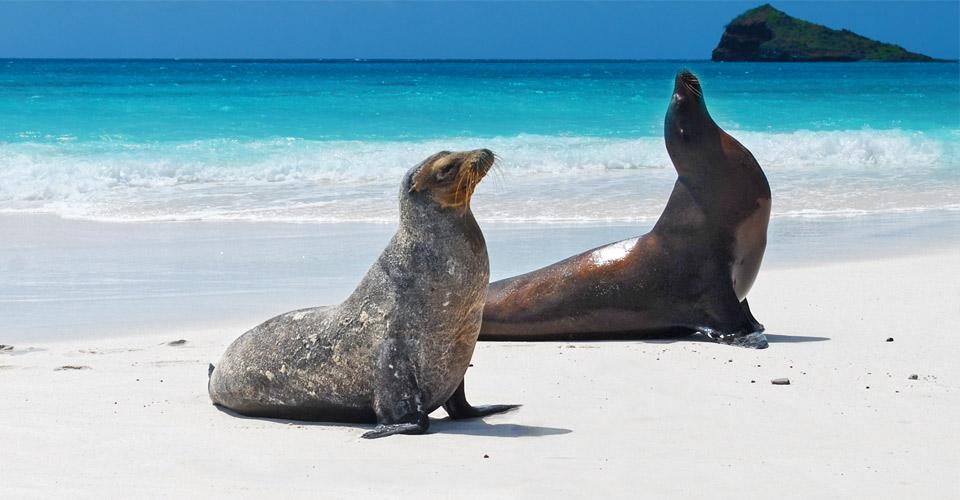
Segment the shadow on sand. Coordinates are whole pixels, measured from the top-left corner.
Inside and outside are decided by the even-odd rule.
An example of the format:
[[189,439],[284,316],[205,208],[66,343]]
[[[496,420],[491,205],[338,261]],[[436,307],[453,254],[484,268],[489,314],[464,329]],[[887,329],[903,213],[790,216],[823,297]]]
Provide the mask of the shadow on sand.
[[[644,343],[651,344],[698,343],[717,343],[699,333],[679,333],[675,335],[645,336],[638,336],[634,337],[626,336],[616,339],[603,338],[591,339],[566,340],[566,342],[573,344],[580,342],[604,342],[615,343],[619,341],[640,341]],[[783,335],[764,333],[767,339],[770,344],[779,343],[798,343],[830,341],[830,337],[789,335]]]
[[493,424],[485,422],[483,418],[460,420],[444,419],[432,420],[430,430],[446,434],[513,438],[524,437],[537,437],[567,434],[573,432],[569,429],[549,427],[532,426],[517,424]]
[[828,341],[832,339],[827,337],[811,336],[785,335],[769,334],[765,334],[769,343],[796,343],[817,342]]
[[[571,433],[570,429],[522,425],[518,424],[488,424],[481,418],[458,420],[444,419],[431,419],[428,433],[515,438],[520,437],[535,437],[566,434]],[[256,417],[244,415],[218,405],[212,405],[223,413],[238,418],[264,421],[287,425],[316,426],[344,428],[352,428],[362,432],[373,429],[373,424],[312,421],[265,417]]]

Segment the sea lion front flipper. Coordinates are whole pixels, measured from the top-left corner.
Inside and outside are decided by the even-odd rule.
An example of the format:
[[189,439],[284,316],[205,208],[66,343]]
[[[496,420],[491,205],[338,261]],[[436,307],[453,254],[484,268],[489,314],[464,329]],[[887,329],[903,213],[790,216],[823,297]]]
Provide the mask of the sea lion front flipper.
[[745,301],[739,302],[730,285],[729,291],[725,290],[716,297],[706,312],[709,319],[707,323],[696,327],[696,330],[711,339],[719,343],[741,347],[757,349],[764,349],[768,347],[768,342],[763,333],[762,327],[753,317]]
[[399,434],[425,434],[427,427],[417,423],[399,423],[397,424],[380,424],[374,429],[363,434],[361,438],[368,439],[374,439]]
[[465,396],[464,380],[462,381],[454,393],[443,406],[444,410],[447,412],[451,419],[456,420],[481,417],[497,413],[505,412],[519,407],[521,405],[487,405],[476,407],[470,405]]
[[425,434],[429,427],[429,418],[422,405],[421,390],[417,381],[415,366],[409,355],[405,343],[389,337],[382,345],[378,358],[375,377],[375,390],[373,400],[373,408],[377,417],[378,427],[362,435],[363,438],[372,439],[398,434]]
[[699,327],[698,332],[706,336],[710,339],[718,343],[740,347],[755,349],[766,349],[769,345],[765,335],[760,331],[747,332],[745,331],[728,333],[708,327]]
[[363,434],[362,438],[373,439],[398,434],[425,434],[429,428],[429,418],[420,405],[419,396],[412,399],[402,400],[392,404],[388,402],[378,401],[376,405],[377,418],[379,423],[376,428]]
[[741,305],[745,313],[753,326],[754,331],[759,332],[764,332],[765,328],[763,324],[759,323],[759,321],[753,316],[748,304],[746,297],[741,301]]

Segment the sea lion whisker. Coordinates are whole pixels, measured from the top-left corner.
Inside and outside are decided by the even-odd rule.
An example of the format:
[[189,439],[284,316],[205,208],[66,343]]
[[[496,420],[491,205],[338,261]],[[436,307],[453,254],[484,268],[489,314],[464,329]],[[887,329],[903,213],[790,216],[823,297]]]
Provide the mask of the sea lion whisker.
[[482,175],[473,168],[469,173],[470,177],[468,185],[468,191],[465,195],[464,203],[468,203],[472,197],[477,185],[482,179]]
[[493,151],[493,159],[488,169],[488,171],[498,170],[502,161],[502,157]]
[[693,94],[694,94],[698,97],[702,97],[702,94],[699,81],[694,77],[692,82],[688,82],[688,86]]
[[679,83],[689,92],[699,97],[702,97],[701,91],[699,89],[700,83],[696,76],[688,71],[684,71],[678,78]]
[[502,188],[505,183],[505,174],[502,167],[499,163],[495,163],[491,166],[490,171],[494,173],[493,177],[498,188]]
[[463,169],[460,170],[458,178],[458,182],[454,190],[454,204],[459,205],[463,203],[464,201],[460,196],[463,189],[472,169],[473,168],[469,168],[465,173]]

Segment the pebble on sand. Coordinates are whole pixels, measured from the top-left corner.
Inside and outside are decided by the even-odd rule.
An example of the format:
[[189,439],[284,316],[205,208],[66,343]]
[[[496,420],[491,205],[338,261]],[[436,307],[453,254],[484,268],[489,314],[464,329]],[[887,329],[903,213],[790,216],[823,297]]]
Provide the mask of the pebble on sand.
[[790,381],[789,378],[775,378],[777,379],[772,379],[771,382],[774,385],[790,385]]
[[916,374],[912,374],[907,378],[910,380],[918,380],[919,376]]
[[890,337],[886,339],[886,342],[893,342],[894,340],[894,338],[892,337]]
[[184,345],[187,341],[184,339],[178,339],[180,340],[175,340],[168,343],[169,346],[177,346]]

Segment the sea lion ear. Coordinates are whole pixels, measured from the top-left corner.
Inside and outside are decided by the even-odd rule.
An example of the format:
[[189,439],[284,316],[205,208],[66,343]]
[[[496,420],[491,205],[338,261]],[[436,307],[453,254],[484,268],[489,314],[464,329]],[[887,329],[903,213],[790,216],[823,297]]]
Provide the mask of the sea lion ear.
[[420,191],[423,187],[420,181],[421,173],[423,169],[426,165],[428,161],[424,161],[415,169],[410,173],[407,182],[409,185],[408,193],[414,193]]
[[418,192],[422,189],[421,180],[421,172],[424,167],[422,165],[417,171],[413,173],[410,178],[410,187],[407,193],[413,193]]

